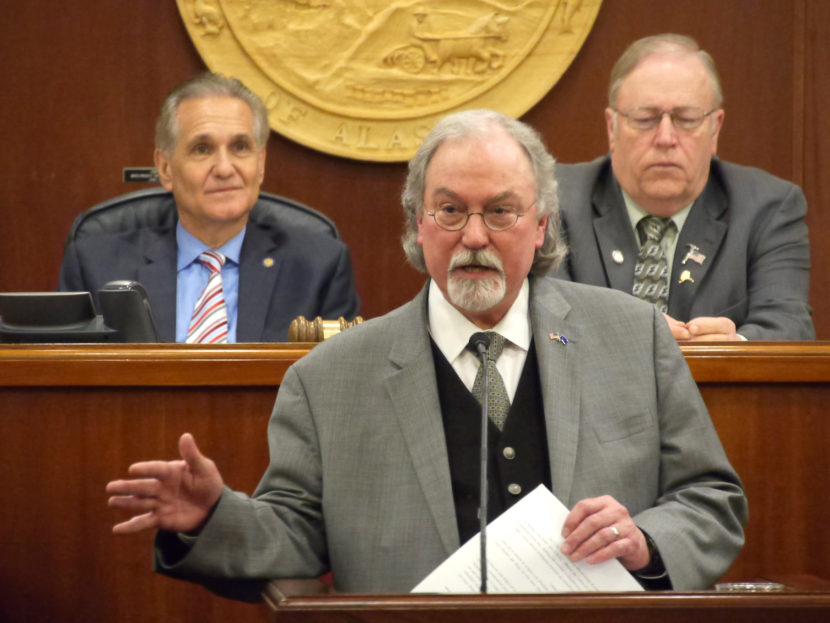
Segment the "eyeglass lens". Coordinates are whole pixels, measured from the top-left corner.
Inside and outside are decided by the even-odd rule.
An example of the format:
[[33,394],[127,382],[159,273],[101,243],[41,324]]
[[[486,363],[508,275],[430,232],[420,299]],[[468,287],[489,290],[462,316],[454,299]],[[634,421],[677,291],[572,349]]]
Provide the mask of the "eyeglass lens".
[[656,128],[660,123],[664,115],[669,115],[675,129],[689,131],[698,128],[706,117],[714,111],[706,112],[702,108],[692,107],[679,107],[667,110],[651,107],[642,107],[634,109],[628,113],[621,113],[627,120],[630,126],[635,129],[648,130]]
[[489,208],[481,212],[469,212],[453,207],[442,207],[437,209],[432,214],[437,224],[443,228],[450,230],[459,230],[465,227],[470,217],[477,214],[482,216],[485,225],[491,230],[498,231],[507,229],[515,225],[521,215],[511,207],[499,207]]

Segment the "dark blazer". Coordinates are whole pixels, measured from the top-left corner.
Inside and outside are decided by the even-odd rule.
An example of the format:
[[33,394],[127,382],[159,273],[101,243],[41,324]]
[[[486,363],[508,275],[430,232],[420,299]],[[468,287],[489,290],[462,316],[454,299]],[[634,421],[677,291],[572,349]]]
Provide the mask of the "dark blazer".
[[[252,498],[226,489],[211,517],[188,553],[177,536],[163,531],[157,537],[156,568],[164,573],[200,582],[227,596],[255,598],[259,578],[313,577],[331,569],[339,592],[405,592],[413,587],[460,546],[448,455],[427,320],[427,288],[413,300],[384,316],[349,329],[321,343],[286,371],[268,428],[271,462]],[[728,568],[743,544],[747,507],[741,483],[729,463],[684,358],[663,319],[652,305],[615,291],[556,280],[531,278],[530,315],[541,385],[552,492],[569,508],[582,498],[610,494],[627,507],[634,521],[655,540],[676,590],[709,588]],[[555,334],[567,336],[567,345],[550,337]],[[608,309],[613,309],[615,323],[607,322]]]
[[[237,331],[237,342],[283,342],[287,340],[289,324],[296,316],[351,319],[359,313],[359,300],[354,287],[354,278],[348,249],[341,240],[292,225],[262,224],[250,220],[247,227],[240,255]],[[140,282],[147,292],[161,342],[174,342],[176,329],[177,249],[174,223],[155,229],[138,229],[126,233],[89,236],[67,244],[60,273],[59,291],[91,291],[98,307],[97,291],[109,281],[126,279]]]
[[[805,218],[807,206],[802,191],[795,185],[759,170],[712,159],[709,181],[693,206],[678,239],[671,275],[668,314],[682,322],[701,316],[725,316],[733,319],[739,333],[748,339],[787,340],[814,339],[815,334],[808,302],[810,262],[808,234]],[[628,217],[621,191],[612,171],[608,156],[586,163],[556,166],[563,226],[570,253],[556,276],[575,281],[631,292],[638,245]],[[704,258],[700,263],[684,259],[692,243]],[[679,283],[681,274],[688,269],[691,279]],[[614,262],[622,253],[622,263]]]

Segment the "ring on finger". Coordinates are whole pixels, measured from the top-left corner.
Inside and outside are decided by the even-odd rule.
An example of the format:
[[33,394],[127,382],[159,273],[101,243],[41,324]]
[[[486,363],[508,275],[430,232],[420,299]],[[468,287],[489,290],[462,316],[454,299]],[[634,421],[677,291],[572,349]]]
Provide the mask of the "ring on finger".
[[616,540],[620,538],[620,533],[618,529],[615,525],[612,525],[609,527],[612,532],[614,536],[614,540]]

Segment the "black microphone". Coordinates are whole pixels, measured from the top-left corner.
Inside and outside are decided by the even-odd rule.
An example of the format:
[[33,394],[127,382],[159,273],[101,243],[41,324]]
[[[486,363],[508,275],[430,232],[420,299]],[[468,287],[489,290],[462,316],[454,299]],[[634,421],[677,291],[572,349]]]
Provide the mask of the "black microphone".
[[482,394],[483,392],[481,424],[480,477],[480,506],[479,510],[480,530],[480,593],[487,593],[487,567],[486,544],[487,513],[488,499],[488,424],[489,416],[488,411],[489,383],[486,352],[490,345],[490,338],[486,333],[476,332],[470,337],[467,348],[481,357],[482,375]]
[[485,354],[490,345],[490,338],[485,332],[475,332],[470,338],[466,348],[476,354],[481,355]]

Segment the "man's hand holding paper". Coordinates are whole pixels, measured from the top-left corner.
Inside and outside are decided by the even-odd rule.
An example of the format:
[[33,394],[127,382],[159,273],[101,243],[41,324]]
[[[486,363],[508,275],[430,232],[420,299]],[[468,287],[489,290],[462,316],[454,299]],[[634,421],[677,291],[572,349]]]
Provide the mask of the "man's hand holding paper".
[[611,496],[605,496],[584,499],[577,503],[567,517],[562,528],[562,535],[565,539],[561,549],[562,553],[568,556],[573,563],[585,559],[590,565],[616,559],[629,571],[634,571],[644,568],[649,562],[649,552],[643,533],[633,522],[627,509]]
[[[566,519],[580,526],[571,532],[579,540],[581,534],[587,534],[591,523],[610,516],[619,517],[619,507],[624,511],[629,523],[618,520],[626,529],[637,530],[624,508],[615,502],[617,509],[605,502],[606,498],[594,498],[603,501],[601,505],[584,504],[575,516],[548,490],[541,485],[489,524],[487,530],[487,567],[490,593],[543,593],[601,591],[641,591],[642,587],[611,554],[606,561],[593,564],[586,559],[575,562],[562,552],[564,527]],[[466,543],[416,587],[414,593],[479,593],[479,534]],[[600,508],[599,518],[595,513],[583,514],[585,509]],[[582,539],[581,547],[591,541]]]

